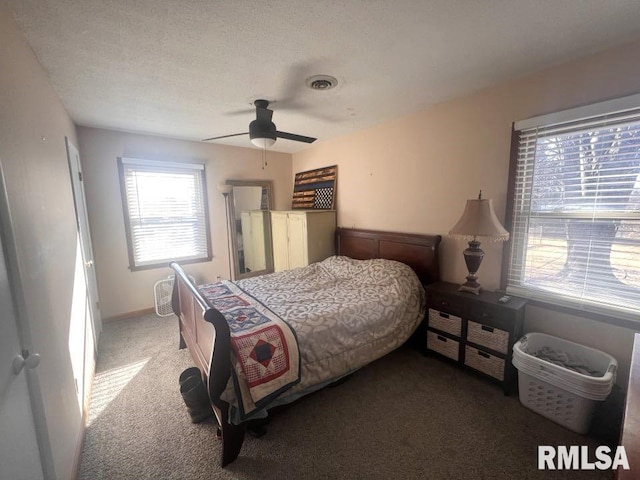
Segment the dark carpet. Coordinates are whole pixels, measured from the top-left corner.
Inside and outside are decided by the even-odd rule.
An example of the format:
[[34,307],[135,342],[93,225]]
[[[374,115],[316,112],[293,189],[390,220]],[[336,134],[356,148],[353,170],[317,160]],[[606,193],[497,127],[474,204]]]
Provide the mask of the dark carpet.
[[79,478],[84,480],[149,479],[455,479],[612,478],[611,472],[537,471],[537,445],[588,445],[592,451],[597,441],[574,433],[524,408],[515,397],[505,397],[500,387],[436,358],[425,357],[410,347],[404,347],[364,368],[343,384],[322,390],[277,413],[263,438],[247,437],[239,458],[225,469],[218,467],[220,443],[216,438],[215,426],[210,420],[200,424],[190,423],[178,386],[178,377],[182,370],[192,365],[188,352],[178,349],[177,321],[174,316],[162,318],[151,315],[107,323],[102,333],[89,422],[85,435]]

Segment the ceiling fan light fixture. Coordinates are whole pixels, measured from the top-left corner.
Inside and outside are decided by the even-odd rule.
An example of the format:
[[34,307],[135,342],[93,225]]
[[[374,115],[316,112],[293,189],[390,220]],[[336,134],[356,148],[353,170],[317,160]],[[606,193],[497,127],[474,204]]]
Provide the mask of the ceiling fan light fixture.
[[270,147],[274,144],[276,140],[272,138],[251,138],[251,143],[260,148],[268,148]]
[[[256,146],[263,149],[271,146],[275,143],[277,136],[276,125],[270,121],[270,113],[267,118],[262,119],[258,118],[250,123],[249,127],[250,141]],[[258,115],[265,115],[259,109],[261,108],[265,111],[263,107],[257,107],[258,109]],[[268,113],[272,112],[267,110]]]
[[334,77],[327,75],[315,75],[306,79],[306,83],[307,87],[313,90],[325,91],[336,87],[339,81]]

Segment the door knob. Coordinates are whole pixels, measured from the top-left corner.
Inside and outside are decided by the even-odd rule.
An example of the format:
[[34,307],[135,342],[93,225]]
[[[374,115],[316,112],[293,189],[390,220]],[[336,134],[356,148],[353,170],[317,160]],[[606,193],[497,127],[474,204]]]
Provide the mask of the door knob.
[[25,350],[22,353],[15,356],[12,362],[12,369],[15,375],[17,375],[21,372],[24,367],[31,369],[35,368],[39,365],[40,359],[40,355],[36,353],[32,354]]

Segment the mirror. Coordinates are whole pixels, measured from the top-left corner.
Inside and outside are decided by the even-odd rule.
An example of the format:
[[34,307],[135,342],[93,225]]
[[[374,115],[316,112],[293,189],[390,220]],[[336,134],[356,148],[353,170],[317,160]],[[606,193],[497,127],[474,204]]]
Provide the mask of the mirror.
[[255,181],[227,180],[227,184],[233,187],[228,200],[228,213],[230,221],[231,251],[234,268],[234,279],[241,279],[273,272],[270,216],[269,212],[272,208],[272,181]]

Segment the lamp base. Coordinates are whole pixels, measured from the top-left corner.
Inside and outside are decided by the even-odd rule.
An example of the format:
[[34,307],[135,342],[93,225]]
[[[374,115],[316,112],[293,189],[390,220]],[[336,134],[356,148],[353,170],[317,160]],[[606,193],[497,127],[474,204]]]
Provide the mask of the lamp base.
[[466,277],[467,281],[458,288],[458,291],[471,293],[477,295],[479,295],[482,290],[482,288],[475,278]]
[[466,278],[466,282],[460,286],[459,291],[467,292],[479,295],[481,287],[477,280],[477,276],[476,273],[480,267],[482,260],[484,256],[484,252],[480,248],[480,242],[474,239],[474,240],[468,242],[469,247],[463,251],[465,261],[469,274]]

